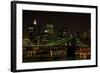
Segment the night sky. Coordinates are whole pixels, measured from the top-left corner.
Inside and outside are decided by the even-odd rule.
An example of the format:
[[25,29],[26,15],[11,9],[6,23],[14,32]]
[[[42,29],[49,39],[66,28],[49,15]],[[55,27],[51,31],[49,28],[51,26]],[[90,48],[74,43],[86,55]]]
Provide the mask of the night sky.
[[43,11],[37,11],[23,10],[23,35],[27,35],[28,33],[28,27],[29,25],[34,23],[34,19],[36,19],[38,25],[39,24],[41,26],[41,30],[45,28],[44,27],[47,25],[45,24],[52,24],[55,26],[53,27],[62,28],[67,28],[69,32],[84,32],[90,30],[90,20],[91,18],[89,13],[73,13],[61,12],[57,12]]

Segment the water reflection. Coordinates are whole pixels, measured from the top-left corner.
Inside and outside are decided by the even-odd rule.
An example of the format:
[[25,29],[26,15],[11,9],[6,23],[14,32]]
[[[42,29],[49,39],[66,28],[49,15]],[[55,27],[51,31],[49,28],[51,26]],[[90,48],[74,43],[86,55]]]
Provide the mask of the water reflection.
[[[27,49],[25,49],[23,53],[23,62],[36,62],[51,61],[57,61],[72,60],[85,60],[83,59],[87,60],[85,59],[90,59],[90,48],[84,47],[86,48],[76,48],[76,52],[75,50],[72,54],[72,50],[70,51],[69,52],[68,48],[63,46],[64,47],[52,47],[42,48],[44,47],[39,48],[35,49],[37,48],[33,49],[35,48]],[[72,47],[69,47],[69,49],[72,49]]]

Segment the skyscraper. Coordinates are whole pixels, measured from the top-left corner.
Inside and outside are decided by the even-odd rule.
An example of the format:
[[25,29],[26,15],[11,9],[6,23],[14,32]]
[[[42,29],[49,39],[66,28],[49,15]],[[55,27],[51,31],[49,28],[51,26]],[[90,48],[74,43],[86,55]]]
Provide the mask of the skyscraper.
[[38,36],[38,25],[36,19],[33,20],[35,21],[31,24],[30,24],[28,28],[29,34],[30,39],[32,43],[36,43],[36,39],[35,41],[37,34]]
[[47,31],[49,34],[53,34],[54,30],[54,25],[52,24],[47,24]]

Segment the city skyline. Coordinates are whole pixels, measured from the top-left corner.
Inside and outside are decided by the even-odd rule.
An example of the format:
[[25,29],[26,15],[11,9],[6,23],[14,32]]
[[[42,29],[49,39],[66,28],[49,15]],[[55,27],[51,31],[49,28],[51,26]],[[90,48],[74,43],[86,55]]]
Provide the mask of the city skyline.
[[28,33],[28,29],[29,25],[33,24],[35,19],[37,23],[37,25],[41,26],[40,27],[42,32],[42,28],[43,30],[47,24],[52,24],[57,27],[54,28],[61,28],[59,29],[63,28],[61,29],[66,28],[67,28],[68,32],[83,32],[90,31],[90,14],[86,13],[75,13],[61,12],[56,12],[42,11],[37,11],[23,10],[23,35],[27,35]]

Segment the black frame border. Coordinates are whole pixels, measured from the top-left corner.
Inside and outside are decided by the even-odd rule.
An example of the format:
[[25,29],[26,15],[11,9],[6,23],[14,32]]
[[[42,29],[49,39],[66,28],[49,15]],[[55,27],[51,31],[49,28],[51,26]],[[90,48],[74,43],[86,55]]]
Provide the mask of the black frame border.
[[[73,69],[78,68],[87,68],[94,67],[98,67],[98,6],[83,5],[79,5],[67,4],[62,4],[50,3],[36,2],[21,1],[11,1],[11,70],[12,72],[16,72],[31,71],[35,71],[50,70],[65,69],[71,69],[75,68]],[[19,4],[34,4],[38,5],[36,4],[41,5],[46,5],[59,6],[63,6],[76,7],[91,8],[95,8],[96,10],[96,35],[95,33],[96,37],[96,64],[94,65],[81,66],[69,67],[58,67],[54,68],[56,67],[52,68],[45,68],[33,69],[17,70],[16,67],[16,16],[17,18],[16,13],[16,5]]]

